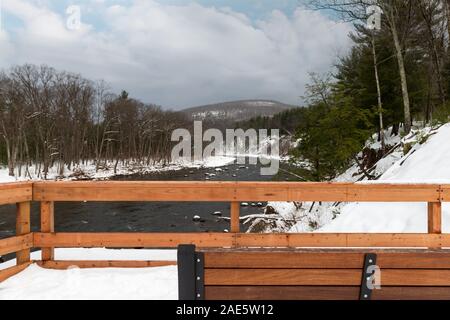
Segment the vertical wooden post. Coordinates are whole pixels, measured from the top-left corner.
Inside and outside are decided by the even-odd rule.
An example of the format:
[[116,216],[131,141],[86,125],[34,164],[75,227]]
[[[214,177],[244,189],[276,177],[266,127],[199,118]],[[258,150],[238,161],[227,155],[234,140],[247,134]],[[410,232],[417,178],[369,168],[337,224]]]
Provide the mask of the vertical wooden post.
[[[16,235],[21,235],[30,233],[30,202],[21,202],[17,204],[16,217]],[[17,252],[16,255],[17,265],[21,265],[30,261],[30,249],[26,249]]]
[[433,234],[438,234],[442,233],[442,216],[441,218],[442,211],[442,207],[441,202],[429,202],[428,205],[428,233]]
[[[54,202],[44,201],[41,204],[41,232],[46,233],[50,233],[54,232]],[[54,260],[54,248],[41,248],[42,252],[42,261]]]
[[239,233],[240,231],[240,202],[231,202],[230,217],[230,228],[232,233]]

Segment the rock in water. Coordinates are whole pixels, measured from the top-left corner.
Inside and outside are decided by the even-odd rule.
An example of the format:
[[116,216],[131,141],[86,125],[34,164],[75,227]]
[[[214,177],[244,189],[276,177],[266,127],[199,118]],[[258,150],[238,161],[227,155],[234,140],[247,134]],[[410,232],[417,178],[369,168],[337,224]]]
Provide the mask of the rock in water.
[[201,217],[197,215],[195,215],[192,220],[195,222],[200,222],[201,221]]
[[221,211],[214,211],[216,212],[212,213],[212,215],[217,216],[222,216],[222,215]]
[[246,202],[242,202],[241,205],[243,207],[247,207],[249,204]]

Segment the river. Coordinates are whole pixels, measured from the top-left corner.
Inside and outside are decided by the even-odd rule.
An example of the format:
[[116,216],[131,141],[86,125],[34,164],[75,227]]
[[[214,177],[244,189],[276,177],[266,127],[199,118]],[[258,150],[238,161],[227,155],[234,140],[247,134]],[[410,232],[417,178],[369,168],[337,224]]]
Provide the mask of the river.
[[[219,211],[223,217],[229,217],[229,203],[181,202],[117,202],[56,202],[55,207],[55,231],[60,232],[223,232],[229,228],[229,223],[212,214]],[[175,171],[157,172],[151,174],[124,176],[116,176],[111,180],[168,181],[207,181],[240,181],[270,181],[274,177],[260,175],[260,165],[251,165],[247,162],[245,166],[234,164],[221,167],[219,171],[215,168],[183,169]],[[0,238],[11,237],[15,232],[15,205],[0,206]],[[39,231],[39,206],[36,202],[32,205],[32,231]],[[241,215],[263,213],[263,207],[251,206],[250,202],[248,207],[241,207]],[[193,216],[200,215],[201,221],[193,221]],[[244,231],[246,226],[241,226]]]

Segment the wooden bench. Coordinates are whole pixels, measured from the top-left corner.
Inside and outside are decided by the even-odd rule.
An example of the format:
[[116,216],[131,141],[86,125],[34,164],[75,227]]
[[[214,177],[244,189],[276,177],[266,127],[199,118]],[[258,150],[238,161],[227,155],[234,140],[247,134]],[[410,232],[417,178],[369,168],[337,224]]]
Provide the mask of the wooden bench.
[[198,250],[192,245],[179,245],[178,253],[179,300],[359,300],[414,300],[419,299],[450,300],[450,250],[438,250],[416,249],[412,250],[328,249],[214,249]]

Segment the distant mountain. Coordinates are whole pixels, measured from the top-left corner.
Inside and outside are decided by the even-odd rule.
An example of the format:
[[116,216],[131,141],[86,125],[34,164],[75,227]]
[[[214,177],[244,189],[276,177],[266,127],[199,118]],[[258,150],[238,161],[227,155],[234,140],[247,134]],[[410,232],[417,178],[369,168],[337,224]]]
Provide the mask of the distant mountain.
[[278,113],[294,107],[296,106],[281,103],[277,101],[267,100],[243,100],[239,101],[226,102],[201,106],[189,108],[181,111],[191,116],[193,120],[208,120],[213,121],[217,120],[238,121],[248,120],[249,119],[258,116],[266,116],[270,117]]

